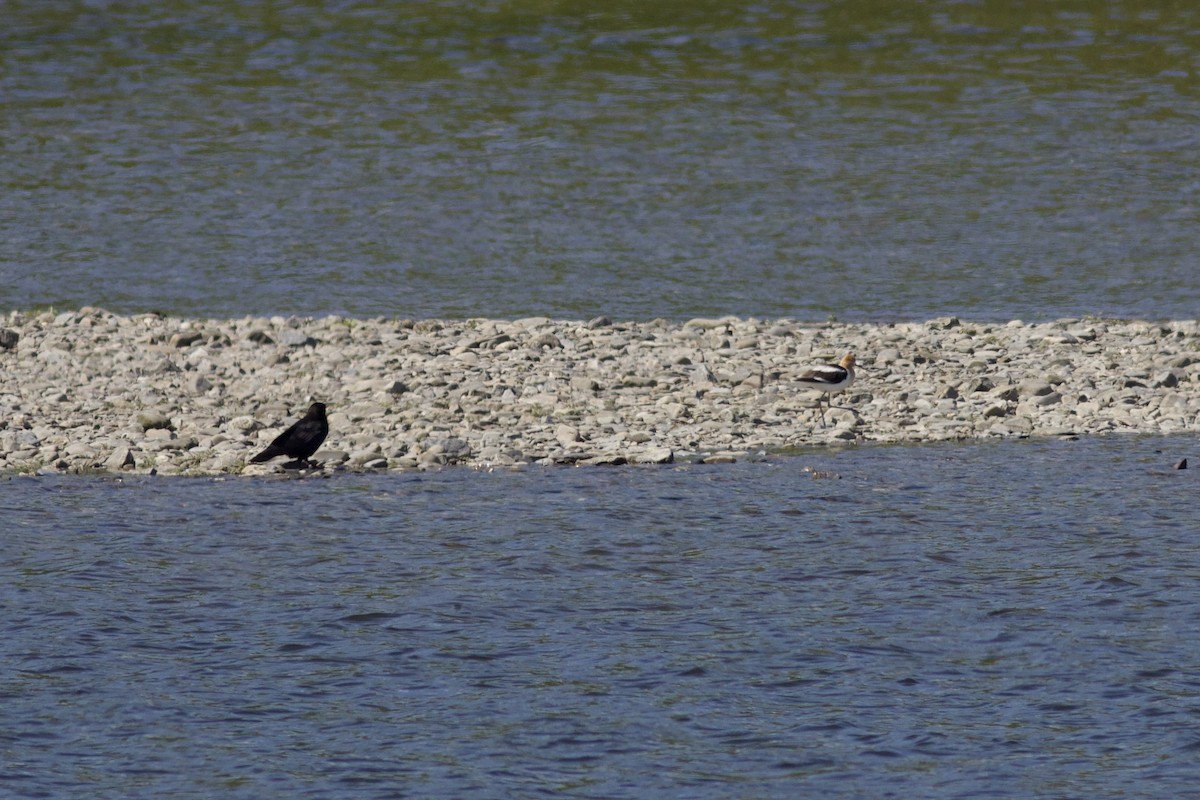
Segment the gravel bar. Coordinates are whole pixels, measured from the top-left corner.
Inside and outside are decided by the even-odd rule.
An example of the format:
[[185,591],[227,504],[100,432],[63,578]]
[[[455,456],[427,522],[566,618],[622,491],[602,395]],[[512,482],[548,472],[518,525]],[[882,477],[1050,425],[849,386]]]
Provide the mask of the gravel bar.
[[[187,319],[154,314],[118,315],[91,307],[73,311],[12,312],[0,319],[0,472],[37,474],[109,472],[205,475],[280,473],[282,463],[251,465],[248,460],[315,400],[328,403],[331,434],[315,456],[321,472],[420,469],[457,465],[486,468],[539,464],[618,465],[688,460],[722,462],[808,446],[1116,433],[1168,434],[1196,430],[1200,400],[1200,322],[1157,322],[1080,318],[1038,323],[980,323],[953,319],[881,324],[731,318],[633,322],[552,320],[547,318],[438,320],[270,317]],[[815,407],[818,394],[794,382],[809,367],[855,352],[860,367],[856,382],[836,397],[824,428]]]

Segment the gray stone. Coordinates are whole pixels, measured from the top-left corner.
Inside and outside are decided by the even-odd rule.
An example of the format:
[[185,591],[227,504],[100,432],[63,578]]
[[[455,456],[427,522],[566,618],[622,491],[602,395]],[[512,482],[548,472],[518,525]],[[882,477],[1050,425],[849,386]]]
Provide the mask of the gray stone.
[[129,469],[136,466],[136,459],[131,449],[125,446],[121,446],[114,449],[112,453],[104,463],[104,467],[111,471],[115,471]]
[[656,464],[661,464],[672,463],[674,460],[674,453],[672,449],[667,447],[657,447],[631,453],[628,457],[629,463]]
[[350,461],[350,454],[344,450],[326,449],[320,449],[312,456],[312,460],[323,463],[341,464]]
[[[871,325],[737,319],[585,323],[534,318],[512,321],[295,319],[185,320],[146,314],[130,317],[83,310],[8,316],[5,328],[31,357],[5,359],[0,383],[0,468],[30,465],[75,472],[101,464],[168,474],[238,472],[261,476],[277,470],[245,463],[271,436],[260,427],[294,417],[313,399],[329,403],[332,428],[323,459],[336,468],[365,469],[544,463],[598,465],[659,458],[724,458],[718,454],[848,442],[900,442],[995,436],[1081,435],[1117,431],[1200,432],[1200,396],[1182,389],[1200,381],[1200,324],[1076,320],[991,325],[945,320]],[[866,365],[852,391],[838,395],[823,428],[812,406],[813,394],[796,390],[789,380],[809,366],[849,350]]]
[[246,415],[240,415],[229,420],[229,427],[242,434],[249,434],[261,429],[264,427],[262,423],[253,417]]
[[570,445],[575,443],[581,441],[579,432],[577,428],[573,426],[564,424],[560,424],[555,427],[554,434],[555,439],[560,443],[564,445]]
[[362,466],[381,457],[380,450],[376,447],[351,452],[345,462],[351,466]]
[[560,349],[562,345],[561,341],[557,336],[552,333],[543,333],[532,340],[530,344],[531,348],[536,350],[541,349]]
[[1020,389],[1020,394],[1026,396],[1040,396],[1047,395],[1054,391],[1050,383],[1040,379],[1035,379],[1021,384]]
[[317,340],[303,331],[295,329],[286,329],[279,332],[277,336],[277,341],[282,345],[292,348],[310,347],[317,345]]
[[1000,387],[991,392],[997,399],[1014,402],[1020,399],[1020,389],[1016,386],[1011,386]]
[[416,461],[417,465],[426,467],[433,466],[444,466],[449,463],[449,459],[442,453],[438,451],[425,451],[416,456]]
[[1169,366],[1173,368],[1183,368],[1188,367],[1194,364],[1200,363],[1200,354],[1188,352],[1189,353],[1175,357],[1168,362]]
[[143,431],[149,431],[159,429],[168,430],[172,429],[172,424],[170,418],[166,415],[160,412],[154,411],[145,411],[139,413],[136,417],[136,423]]
[[182,348],[190,346],[203,339],[203,334],[198,331],[182,331],[172,335],[169,341],[169,345],[176,348]]

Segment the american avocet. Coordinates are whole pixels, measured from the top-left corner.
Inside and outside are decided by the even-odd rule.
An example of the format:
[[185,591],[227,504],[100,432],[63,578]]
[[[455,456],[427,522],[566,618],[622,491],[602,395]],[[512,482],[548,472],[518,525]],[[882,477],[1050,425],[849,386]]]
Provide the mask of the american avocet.
[[846,389],[855,381],[855,366],[856,360],[854,354],[850,353],[844,356],[837,365],[829,364],[818,366],[804,372],[796,381],[803,387],[820,391],[822,395],[818,397],[817,407],[821,415],[822,426],[825,427],[825,420],[824,411],[821,407],[821,397],[826,397],[828,405],[832,408],[831,394]]

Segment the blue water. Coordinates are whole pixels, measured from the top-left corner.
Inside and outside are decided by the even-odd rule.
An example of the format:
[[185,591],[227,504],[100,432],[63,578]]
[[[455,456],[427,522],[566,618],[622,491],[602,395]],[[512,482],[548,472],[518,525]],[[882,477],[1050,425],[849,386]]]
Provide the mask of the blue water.
[[1186,2],[1151,8],[1118,0],[1079,4],[815,2],[553,3],[442,0],[324,5],[236,0],[133,0],[118,4],[6,3],[0,34],[0,311],[49,305],[211,317],[274,314],[429,317],[680,319],[725,315],[883,321],[945,316],[998,320],[1100,315],[1157,319],[1193,317],[1199,304],[1200,112],[1194,54],[1200,11]]
[[[1103,798],[1200,796],[1197,502],[1192,438],[1108,438],[821,450],[732,465],[350,475],[311,479],[0,478],[0,798],[322,798],[464,797],[681,798]],[[395,5],[142,1],[119,4],[7,3],[0,31],[0,311],[49,305],[217,317],[276,314],[670,319],[728,314],[815,319],[1194,317],[1200,301],[1195,10],[1185,4],[784,3],[552,4],[434,0]]]
[[5,530],[0,536],[0,796],[53,798],[724,797],[1185,797],[1200,785],[1196,624],[1200,611],[1196,475],[1170,466],[1196,451],[1191,437],[1094,439],[846,448],[730,465],[447,472],[305,479],[11,478],[0,484]]

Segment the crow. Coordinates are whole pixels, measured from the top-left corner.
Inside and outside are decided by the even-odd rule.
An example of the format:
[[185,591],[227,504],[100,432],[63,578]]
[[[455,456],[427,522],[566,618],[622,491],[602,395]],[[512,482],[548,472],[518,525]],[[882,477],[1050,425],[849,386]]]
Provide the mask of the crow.
[[271,442],[269,446],[250,460],[254,463],[266,462],[283,454],[295,460],[307,462],[324,441],[329,431],[325,404],[317,402],[311,405],[303,418],[291,426]]

